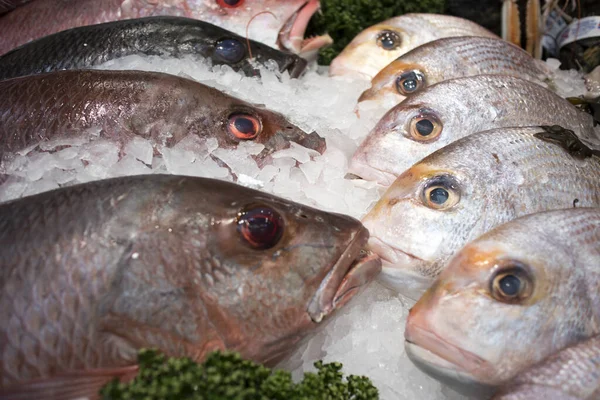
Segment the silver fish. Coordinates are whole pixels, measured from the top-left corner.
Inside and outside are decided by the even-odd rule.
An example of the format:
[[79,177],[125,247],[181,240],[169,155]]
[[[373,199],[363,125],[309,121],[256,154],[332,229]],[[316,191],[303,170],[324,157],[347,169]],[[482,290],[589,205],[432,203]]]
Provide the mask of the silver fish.
[[442,271],[450,258],[463,246],[480,235],[501,224],[522,216],[538,212],[573,207],[600,207],[600,155],[584,146],[571,131],[553,133],[552,128],[529,127],[525,128],[503,128],[477,133],[459,140],[432,154],[410,168],[397,179],[362,221],[371,233],[370,246],[383,260],[382,280],[389,286],[416,300]]

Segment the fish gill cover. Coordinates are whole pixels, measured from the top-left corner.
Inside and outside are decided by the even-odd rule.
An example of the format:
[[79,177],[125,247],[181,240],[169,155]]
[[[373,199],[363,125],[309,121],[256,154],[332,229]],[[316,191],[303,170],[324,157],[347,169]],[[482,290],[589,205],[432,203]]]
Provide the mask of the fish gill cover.
[[322,10],[312,18],[307,29],[307,37],[326,32],[334,39],[333,46],[320,49],[318,63],[327,66],[350,42],[357,34],[368,27],[381,22],[392,17],[408,13],[441,13],[445,11],[446,0],[320,0]]

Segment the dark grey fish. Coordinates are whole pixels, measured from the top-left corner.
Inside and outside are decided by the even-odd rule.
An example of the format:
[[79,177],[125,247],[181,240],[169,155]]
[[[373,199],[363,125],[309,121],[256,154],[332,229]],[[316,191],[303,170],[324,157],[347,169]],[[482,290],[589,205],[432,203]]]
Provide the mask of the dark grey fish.
[[70,29],[41,38],[17,48],[0,57],[0,79],[4,79],[65,69],[83,69],[92,67],[113,59],[130,55],[161,55],[178,58],[185,56],[193,56],[212,60],[213,64],[227,65],[250,76],[258,74],[258,65],[263,65],[271,60],[276,63],[280,71],[289,71],[291,77],[298,77],[305,69],[307,62],[299,56],[277,50],[255,41],[248,42],[245,38],[217,26],[202,21],[180,17],[160,16],[118,21]]
[[221,348],[238,351],[246,358],[272,364],[293,349],[295,344],[351,298],[380,272],[380,259],[363,251],[370,234],[356,218],[326,212],[220,180],[168,175],[151,175],[104,180],[55,190],[0,205],[0,355],[0,399],[95,398],[99,387],[114,377],[135,373],[137,349],[153,346],[170,356],[186,356],[200,362],[210,352]]

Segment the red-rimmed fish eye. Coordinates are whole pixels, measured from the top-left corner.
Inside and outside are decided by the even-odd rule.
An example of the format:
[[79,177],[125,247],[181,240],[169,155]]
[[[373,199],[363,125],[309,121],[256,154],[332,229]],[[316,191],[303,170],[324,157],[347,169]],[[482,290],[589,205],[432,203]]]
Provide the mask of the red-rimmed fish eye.
[[527,299],[532,295],[534,286],[533,278],[526,267],[519,262],[505,262],[503,266],[492,276],[489,290],[492,297],[498,301],[511,304],[519,303]]
[[245,113],[235,113],[228,116],[227,128],[228,132],[235,137],[242,140],[251,140],[257,137],[262,132],[262,124],[259,118],[253,115]]
[[237,229],[243,240],[251,247],[258,250],[268,249],[276,245],[282,237],[284,230],[284,220],[276,211],[269,207],[263,206],[256,206],[243,211],[239,214],[237,222]]
[[385,50],[393,50],[400,46],[401,42],[400,36],[396,32],[388,30],[384,30],[378,34],[377,39],[376,37],[376,42],[378,46]]
[[241,6],[244,4],[245,0],[217,0],[217,4],[222,7],[227,8],[236,8]]
[[396,80],[396,90],[402,95],[406,96],[410,94],[414,93],[422,88],[425,84],[425,77],[419,70],[413,70],[402,73]]
[[442,131],[443,127],[442,123],[437,116],[436,117],[433,113],[425,112],[417,115],[411,119],[408,128],[408,133],[410,134],[411,138],[419,142],[430,142],[438,139]]

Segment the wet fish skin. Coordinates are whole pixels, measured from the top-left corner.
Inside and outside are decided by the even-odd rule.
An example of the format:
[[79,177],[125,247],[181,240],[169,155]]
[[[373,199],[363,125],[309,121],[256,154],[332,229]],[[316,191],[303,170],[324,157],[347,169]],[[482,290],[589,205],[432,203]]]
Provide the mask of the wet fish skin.
[[[534,135],[545,130],[529,126],[529,128],[502,128],[476,133],[455,142],[431,154],[400,175],[362,221],[371,233],[370,246],[383,260],[382,282],[416,301],[443,270],[451,257],[467,243],[495,227],[519,217],[538,212],[574,207],[600,207],[600,158],[595,156],[581,159],[572,155],[560,145],[539,139]],[[431,196],[434,189],[439,197],[436,204]]]
[[[473,133],[496,128],[545,125],[559,125],[574,132],[588,143],[597,146],[600,141],[593,125],[593,117],[579,110],[567,101],[551,91],[534,83],[516,77],[495,75],[479,75],[440,82],[410,96],[387,112],[369,134],[352,157],[348,172],[368,180],[373,180],[388,187],[398,175],[426,156],[461,138]],[[423,118],[437,126],[429,136],[420,136],[412,124]]]
[[[366,29],[357,35],[343,51],[332,62],[330,66],[330,75],[334,76],[345,75],[352,75],[370,80],[387,65],[398,57],[424,44],[440,38],[459,36],[477,36],[498,38],[498,36],[471,21],[456,17],[437,14],[425,14],[411,13],[389,19]],[[391,31],[400,40],[396,40],[397,47],[387,50],[377,45],[377,38],[385,31]]]
[[[596,390],[598,383],[597,367],[598,339],[554,356],[536,367],[534,365],[561,350],[600,333],[598,288],[600,283],[600,208],[569,208],[525,216],[497,227],[465,246],[450,262],[433,285],[410,311],[405,334],[408,352],[419,367],[427,367],[458,387],[475,383],[493,386],[507,385],[517,390],[542,389],[541,385],[547,386],[546,394],[561,390],[574,397]],[[507,285],[501,282],[511,276],[512,298],[506,295]]]
[[63,137],[78,137],[86,135],[89,130],[101,129],[100,136],[113,140],[123,142],[136,135],[152,140],[155,145],[172,146],[190,134],[216,138],[220,147],[228,148],[235,147],[242,140],[229,133],[227,126],[230,116],[241,113],[259,119],[262,130],[252,141],[264,144],[265,148],[257,158],[262,159],[275,151],[289,146],[289,140],[321,152],[325,149],[325,140],[315,133],[307,134],[286,120],[283,115],[259,108],[195,81],[163,73],[132,71],[80,71],[74,70],[22,77],[0,81],[0,91],[3,95],[0,100],[0,154],[18,151],[40,142]]
[[518,375],[515,379],[507,384],[492,400],[531,400],[538,399],[542,396],[547,399],[583,400],[598,398],[600,394],[600,382],[598,376],[600,353],[600,337],[596,336],[564,349]]
[[[113,59],[134,54],[143,55],[163,55],[176,58],[187,56],[210,59],[213,64],[225,64],[250,76],[259,73],[255,63],[264,64],[269,60],[274,60],[281,71],[288,70],[292,77],[298,77],[306,66],[306,61],[296,55],[284,53],[257,42],[251,41],[249,52],[245,38],[208,23],[192,19],[179,17],[149,17],[140,19],[117,21],[72,29],[44,37],[19,47],[0,57],[0,79],[4,79],[65,69],[87,69]],[[229,62],[217,49],[217,43],[226,39],[235,40],[243,51],[243,55],[240,60]]]
[[[0,314],[5,322],[0,329],[1,379],[0,392],[28,387],[26,382],[32,379],[51,379],[56,375],[71,376],[72,382],[87,371],[93,376],[135,364],[137,348],[156,347],[170,356],[188,356],[200,362],[209,351],[226,348],[241,352],[242,356],[261,362],[272,363],[292,349],[293,345],[354,294],[359,286],[370,281],[381,269],[376,257],[364,261],[361,251],[368,238],[368,231],[355,218],[321,211],[261,192],[219,180],[169,175],[148,175],[98,181],[55,190],[0,205],[0,259],[3,266],[0,277]],[[283,234],[273,247],[263,249],[251,247],[238,227],[239,216],[259,206],[273,210],[283,219]],[[357,258],[362,263],[351,265]]]
[[0,15],[1,15],[10,11],[32,0],[0,0]]
[[[217,0],[161,0],[149,2],[144,0],[63,0],[59,2],[52,0],[37,0],[22,6],[0,18],[0,55],[25,43],[58,32],[80,26],[91,25],[120,20],[152,16],[178,16],[198,19],[218,26],[244,37],[248,25],[248,37],[274,48],[287,49],[296,53],[301,53],[305,44],[302,40],[309,17],[318,9],[318,0],[310,0],[311,7],[302,12],[301,8],[307,4],[307,0],[240,0],[235,7],[227,7]],[[291,38],[298,36],[300,43],[289,43]]]
[[[537,61],[522,49],[501,39],[486,37],[461,36],[445,38],[426,43],[397,58],[380,71],[372,80],[372,86],[361,95],[359,102],[368,100],[375,101],[385,107],[389,104],[398,104],[409,95],[413,95],[427,87],[437,83],[451,79],[486,74],[515,76],[542,85],[549,79],[549,71],[542,62]],[[424,78],[421,85],[414,91],[402,93],[396,88],[396,83],[403,75],[417,70]],[[384,101],[386,97],[390,97],[388,101]]]

